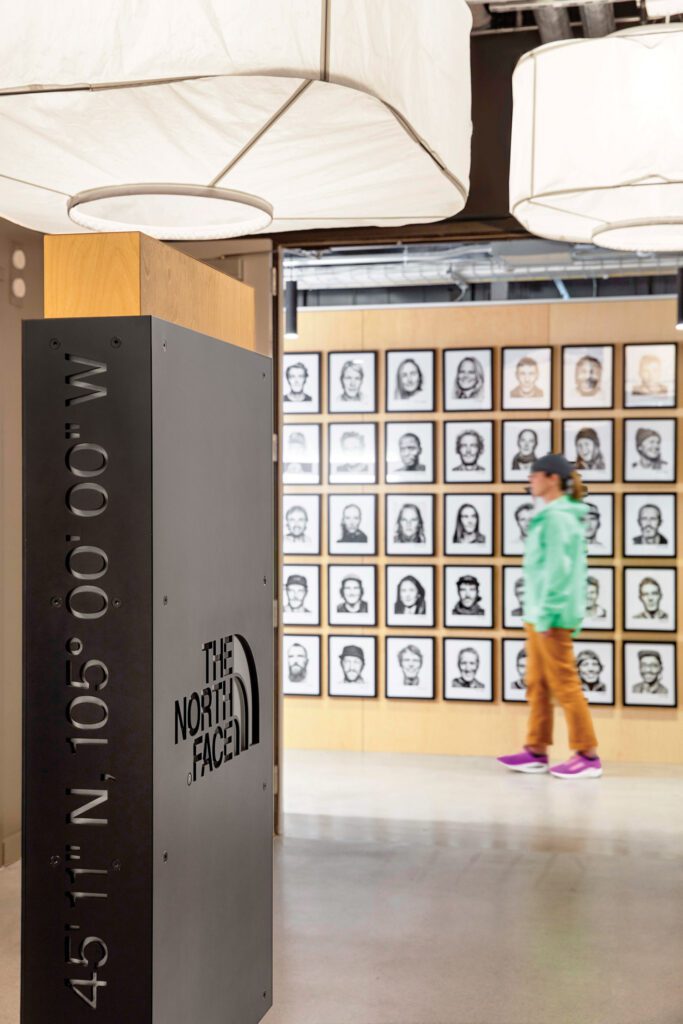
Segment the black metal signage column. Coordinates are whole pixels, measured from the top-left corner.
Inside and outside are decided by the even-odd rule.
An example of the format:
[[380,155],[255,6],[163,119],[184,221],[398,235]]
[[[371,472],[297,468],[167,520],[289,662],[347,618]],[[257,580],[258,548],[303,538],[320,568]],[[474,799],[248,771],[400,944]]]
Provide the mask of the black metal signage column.
[[22,988],[22,1024],[71,1024],[98,1019],[105,1024],[178,1024],[258,1021],[271,1004],[272,600],[271,362],[247,351],[149,317],[40,321],[25,326],[24,361],[25,684],[24,689],[24,865]]

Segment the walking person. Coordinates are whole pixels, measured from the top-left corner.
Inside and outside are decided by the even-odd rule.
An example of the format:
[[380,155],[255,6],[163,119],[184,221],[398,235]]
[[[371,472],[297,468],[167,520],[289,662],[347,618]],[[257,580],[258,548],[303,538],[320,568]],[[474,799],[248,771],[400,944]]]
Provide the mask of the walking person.
[[[572,639],[580,630],[586,607],[587,561],[586,557],[584,487],[580,476],[562,455],[548,454],[533,463],[530,475],[531,496],[544,502],[531,518],[524,550],[523,571],[525,587],[524,618],[527,657],[526,688],[530,712],[526,745],[521,753],[497,758],[510,770],[529,773],[547,773],[563,779],[596,778],[603,774],[592,719],[575,663]],[[562,707],[567,721],[570,745],[575,752],[567,761],[549,768],[547,751],[553,740],[553,700]]]

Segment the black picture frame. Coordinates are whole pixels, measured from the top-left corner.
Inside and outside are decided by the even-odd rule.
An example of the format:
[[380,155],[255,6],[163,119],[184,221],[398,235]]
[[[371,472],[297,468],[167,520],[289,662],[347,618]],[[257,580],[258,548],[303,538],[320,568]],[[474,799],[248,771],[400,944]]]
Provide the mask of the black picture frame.
[[[327,353],[327,411],[329,415],[350,416],[364,416],[377,414],[379,406],[378,353],[374,350],[366,350],[356,349],[347,351],[339,350],[334,350]],[[346,360],[352,359],[355,355],[371,359],[373,367],[372,408],[355,409],[339,405],[333,400],[332,389],[332,364],[335,357]]]
[[[347,487],[367,485],[376,485],[379,481],[379,457],[378,434],[378,425],[376,421],[368,422],[358,419],[351,421],[336,421],[328,422],[327,439],[327,481],[329,486],[336,487]],[[332,452],[332,433],[334,429],[348,427],[348,433],[359,433],[358,427],[368,427],[372,429],[374,454],[374,475],[368,475],[367,479],[332,480],[332,464],[331,460]]]
[[[413,700],[423,702],[436,700],[436,673],[435,650],[435,637],[418,637],[385,635],[384,694],[385,699],[398,701]],[[431,680],[431,694],[420,696],[408,694],[402,695],[389,693],[389,655],[390,647],[400,644],[408,645],[412,642],[417,642],[428,645],[431,649],[431,661],[432,665]]]
[[[384,426],[384,480],[388,487],[419,487],[436,483],[436,457],[435,434],[435,423],[431,420],[421,420],[415,419],[410,421],[398,420],[386,420]],[[427,476],[422,476],[414,481],[403,478],[396,480],[389,480],[389,462],[388,457],[389,445],[388,441],[390,428],[403,427],[403,433],[415,433],[415,426],[428,427],[431,438],[431,474]]]
[[[357,493],[341,493],[336,491],[328,493],[327,512],[327,547],[328,555],[335,558],[358,558],[372,556],[376,556],[378,552],[378,498],[377,494]],[[359,500],[372,506],[373,523],[372,534],[372,541],[368,540],[367,545],[363,550],[353,551],[354,544],[350,541],[348,550],[336,550],[341,541],[332,542],[332,505],[338,501],[343,504],[358,504]]]
[[610,651],[611,669],[611,699],[607,700],[599,699],[591,699],[591,691],[583,690],[590,707],[611,707],[615,706],[616,700],[616,675],[615,642],[613,639],[606,639],[595,637],[590,637],[586,639],[580,638],[574,640],[574,649],[578,644],[587,648],[594,648],[598,645],[604,645],[608,647]]
[[616,627],[616,607],[615,603],[616,593],[616,583],[615,570],[614,566],[599,566],[590,564],[588,567],[587,578],[587,585],[591,578],[598,578],[598,582],[600,586],[600,593],[604,593],[601,585],[600,580],[607,578],[609,582],[610,607],[611,615],[608,615],[606,620],[607,624],[603,626],[595,625],[589,625],[588,620],[584,618],[581,635],[586,632],[606,633],[613,633]]
[[503,575],[501,591],[501,621],[504,629],[507,631],[523,632],[524,628],[523,607],[523,603],[520,605],[521,611],[520,615],[515,617],[519,619],[519,623],[511,623],[512,612],[509,610],[508,589],[514,589],[508,585],[508,580],[512,578],[513,574],[518,578],[523,578],[523,568],[521,564],[508,564],[503,566]]
[[[283,425],[282,438],[282,482],[284,487],[301,487],[320,486],[322,482],[322,469],[323,465],[322,456],[322,425],[319,423],[312,423],[306,422],[302,423],[288,419]],[[285,461],[285,441],[286,431],[291,430],[295,432],[296,427],[306,428],[307,431],[313,430],[317,436],[318,468],[317,477],[313,474],[300,482],[285,479],[285,466],[290,464]]]
[[[432,565],[419,565],[388,563],[385,566],[385,621],[387,629],[419,630],[436,628],[437,595],[436,590],[436,567]],[[431,614],[428,606],[428,610],[425,614],[424,621],[420,621],[423,617],[422,615],[405,616],[406,621],[396,622],[390,620],[399,613],[390,610],[390,604],[393,600],[393,595],[390,591],[389,577],[393,570],[401,570],[402,577],[418,575],[413,570],[417,570],[421,573],[426,573],[431,579]]]
[[[327,618],[328,626],[335,628],[358,629],[375,628],[378,624],[378,590],[377,586],[378,578],[376,564],[369,565],[361,563],[349,564],[345,562],[332,562],[327,564]],[[369,615],[367,621],[335,621],[333,617],[341,613],[333,611],[333,601],[338,600],[338,594],[333,595],[331,578],[333,574],[340,570],[347,570],[347,575],[357,575],[370,574],[372,578],[373,595],[372,606],[372,612],[360,613]]]
[[[495,627],[495,576],[493,567],[489,565],[453,564],[443,565],[442,583],[443,589],[443,618],[444,628],[451,630],[489,630]],[[468,616],[467,623],[454,620],[451,608],[451,597],[449,597],[449,582],[459,574],[466,576],[471,576],[478,581],[478,577],[482,576],[488,579],[489,609],[482,614],[480,623],[475,620],[480,616]]]
[[[553,406],[553,368],[554,354],[552,346],[530,346],[504,346],[501,351],[501,365],[500,380],[501,402],[500,408],[505,411],[550,411]],[[509,404],[513,395],[506,395],[506,374],[507,352],[530,352],[533,351],[548,353],[548,397],[541,402],[529,405]]]
[[[321,351],[306,351],[304,352],[284,352],[282,358],[282,411],[285,416],[293,415],[297,416],[304,415],[320,415],[322,411],[322,381],[321,376],[322,364]],[[297,402],[288,404],[285,397],[285,384],[289,362],[295,363],[303,358],[313,360],[316,364],[317,383],[316,398],[312,400],[313,409],[305,409],[306,403]]]
[[[607,470],[595,470],[576,467],[587,484],[597,483],[602,484],[610,484],[615,482],[615,419],[611,417],[592,417],[567,417],[561,419],[561,450],[569,461],[574,465],[576,461],[573,452],[567,452],[567,424],[584,424],[588,422],[593,423],[608,424],[610,441],[609,475]],[[577,432],[587,429],[593,429],[581,426]],[[606,474],[598,477],[593,474],[597,472]]]
[[[561,410],[574,411],[615,410],[615,388],[614,379],[615,357],[615,345],[607,343],[608,344],[589,344],[585,345],[565,344],[561,346],[561,357],[560,406]],[[609,376],[609,404],[599,405],[573,405],[565,403],[565,379],[567,367],[565,353],[572,349],[598,349],[602,350],[609,349],[611,354],[611,364]]]
[[[466,413],[471,411],[480,412],[491,412],[494,407],[493,399],[495,382],[494,371],[494,351],[492,347],[472,348],[446,348],[442,350],[442,407],[444,412],[459,413]],[[450,375],[448,365],[451,356],[459,355],[461,359],[476,358],[484,353],[486,354],[490,379],[488,383],[488,390],[487,400],[474,404],[458,406],[452,403],[459,401],[472,403],[472,399],[455,399],[447,394]]]
[[[622,554],[624,558],[631,558],[648,559],[652,558],[663,559],[676,559],[678,549],[678,530],[677,493],[672,491],[647,492],[627,491],[622,494]],[[654,504],[654,500],[650,503],[647,498],[660,499],[664,497],[672,499],[673,515],[672,514],[673,543],[670,551],[669,545],[657,545],[647,544],[636,550],[630,550],[627,544],[628,524],[627,507],[631,498],[641,501],[643,505]],[[663,553],[658,550],[658,546],[663,546],[667,549]],[[634,549],[637,545],[631,544]]]
[[[652,709],[673,710],[678,709],[677,656],[677,644],[674,640],[656,641],[647,640],[643,641],[625,640],[622,645],[621,667],[622,671],[622,703],[624,707],[635,707]],[[650,650],[665,647],[673,649],[673,671],[672,675],[673,703],[662,703],[634,701],[630,698],[628,683],[628,677],[627,655],[630,647],[643,647]]]
[[[677,633],[678,629],[678,574],[676,566],[632,566],[623,566],[622,613],[622,627],[624,633],[654,633],[665,636]],[[661,591],[661,584],[657,578],[661,574],[672,574],[673,613],[666,627],[653,627],[651,619],[643,619],[641,624],[636,626],[629,624],[636,619],[629,617],[628,599],[630,590],[629,579],[638,576],[655,579],[658,583]]]
[[[311,699],[319,699],[322,695],[322,639],[320,634],[312,634],[308,633],[304,634],[293,633],[282,631],[281,653],[282,660],[279,684],[281,693],[284,699],[292,697],[298,699],[306,698]],[[304,640],[308,642],[314,642],[317,649],[317,662],[318,666],[317,679],[317,692],[285,692],[283,675],[285,667],[285,658],[284,647],[287,638],[299,643]]]
[[[496,507],[495,496],[490,492],[458,492],[444,492],[443,501],[442,534],[444,557],[449,558],[467,558],[478,559],[493,556],[495,531]],[[470,544],[467,550],[452,551],[453,540],[449,536],[450,529],[449,506],[460,503],[460,507],[472,503],[472,499],[485,499],[490,511],[489,523],[490,527],[488,538],[482,545],[482,551]],[[479,517],[479,523],[481,527],[482,516],[477,508],[473,505]]]
[[[476,637],[469,638],[449,636],[442,639],[442,668],[441,679],[443,700],[457,704],[470,703],[485,703],[492,704],[495,700],[494,646],[493,639]],[[472,647],[478,654],[480,648],[486,648],[488,652],[488,660],[490,672],[490,687],[484,686],[484,695],[472,697],[454,696],[449,693],[447,674],[446,670],[449,663],[449,658],[447,654],[449,646],[459,644],[465,647]]]
[[609,508],[609,529],[608,533],[609,545],[604,547],[604,550],[597,551],[588,549],[588,559],[601,558],[613,558],[615,551],[615,535],[614,522],[615,504],[613,492],[589,492],[584,499],[584,504],[593,506],[598,509],[601,524],[600,529],[604,530],[604,516],[601,507],[602,503],[607,501]]
[[[412,349],[390,349],[385,351],[385,409],[387,413],[394,413],[412,415],[417,415],[436,412],[436,350],[429,348],[414,348]],[[428,357],[428,361],[431,362],[431,401],[427,404],[413,408],[409,408],[401,404],[396,404],[397,399],[391,395],[393,375],[393,370],[390,378],[390,365],[393,357],[401,357],[399,362],[423,355]],[[422,373],[422,369],[418,365],[418,370]]]
[[[295,557],[308,555],[313,556],[317,556],[321,555],[322,532],[321,513],[321,495],[317,493],[298,491],[290,493],[288,491],[283,494],[281,531],[281,554],[285,556],[291,556]],[[285,503],[288,498],[296,499],[292,503],[308,498],[314,499],[314,503],[317,508],[317,543],[315,547],[309,550],[290,549],[285,547],[284,532],[284,526],[287,514],[285,510]]]
[[[336,633],[328,633],[327,683],[327,695],[330,699],[351,700],[375,700],[378,696],[378,683],[377,676],[378,672],[377,657],[377,637],[373,635],[346,633],[342,634]],[[359,694],[332,692],[331,681],[332,651],[333,643],[337,640],[350,645],[360,641],[366,642],[372,647],[373,667],[373,673],[372,677],[373,687],[372,693],[364,694]]]
[[[679,373],[678,346],[676,342],[659,342],[655,343],[645,342],[629,342],[623,345],[623,362],[622,366],[623,374],[623,407],[628,410],[637,409],[676,409],[678,405],[678,395],[679,391],[678,382]],[[634,402],[628,399],[633,395],[627,390],[628,380],[628,355],[629,351],[636,348],[646,349],[648,354],[657,354],[652,350],[663,348],[673,348],[674,364],[674,393],[670,402]]]
[[[495,479],[496,433],[495,421],[486,419],[468,420],[450,418],[443,421],[443,482],[448,485],[473,485],[492,483]],[[477,434],[484,445],[484,453],[486,449],[486,440],[484,433],[488,434],[490,438],[490,454],[489,467],[481,470],[482,475],[474,478],[469,474],[475,471],[469,470],[462,471],[467,475],[462,478],[457,478],[453,474],[459,471],[449,468],[449,464],[453,459],[453,450],[449,443],[450,436],[457,430],[455,441],[464,434]],[[483,433],[482,427],[491,428]]]
[[524,477],[511,475],[510,463],[512,454],[508,440],[508,427],[516,427],[519,433],[525,430],[533,430],[538,439],[541,428],[549,430],[550,440],[549,446],[545,450],[540,440],[536,459],[553,451],[553,422],[550,418],[540,419],[520,419],[508,420],[501,420],[501,439],[500,443],[501,457],[501,478],[504,483],[526,483],[530,470],[528,469]]
[[[623,479],[625,483],[630,484],[636,483],[669,484],[677,482],[677,456],[678,434],[678,420],[674,417],[667,416],[663,417],[625,417],[623,421],[622,465]],[[628,465],[629,454],[627,442],[628,432],[628,424],[645,423],[651,424],[660,423],[669,425],[673,435],[673,448],[670,458],[671,474],[667,476],[655,477],[634,476],[632,472],[633,468]]]
[[[281,572],[282,590],[282,613],[281,617],[283,629],[307,627],[321,627],[321,591],[320,587],[321,579],[320,563],[297,563],[285,562],[282,566]],[[288,576],[307,573],[312,572],[317,578],[317,583],[316,587],[317,597],[315,612],[311,613],[314,617],[309,620],[299,621],[285,621],[286,610],[284,593]]]
[[[436,550],[436,495],[432,493],[421,493],[386,492],[384,507],[384,549],[386,558],[434,558]],[[390,550],[390,534],[393,529],[393,524],[390,520],[389,511],[390,502],[395,500],[406,499],[402,504],[415,504],[417,498],[426,498],[432,511],[429,518],[430,526],[431,545],[425,544],[425,551],[410,551]],[[393,544],[398,543],[392,540]]]
[[507,652],[516,650],[514,657],[516,666],[520,651],[526,651],[526,638],[522,636],[504,637],[501,645],[500,667],[501,697],[503,702],[515,705],[528,703],[526,685],[522,688],[513,690],[521,696],[512,697],[508,695],[513,691],[511,685],[512,680],[508,679],[506,670],[508,659]]

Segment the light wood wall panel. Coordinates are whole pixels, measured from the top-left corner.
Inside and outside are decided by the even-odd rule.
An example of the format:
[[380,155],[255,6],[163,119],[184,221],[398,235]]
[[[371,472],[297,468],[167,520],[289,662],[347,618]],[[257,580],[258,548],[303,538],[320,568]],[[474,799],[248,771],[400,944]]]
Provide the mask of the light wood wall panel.
[[[321,634],[322,698],[288,697],[284,698],[284,735],[286,747],[480,755],[493,755],[519,748],[524,738],[527,706],[502,702],[502,638],[521,639],[522,632],[502,628],[503,565],[520,565],[520,559],[501,557],[502,494],[522,491],[522,485],[501,483],[501,422],[507,419],[551,419],[555,451],[561,449],[562,418],[615,418],[615,484],[590,484],[591,491],[615,494],[615,556],[591,559],[592,566],[614,566],[616,589],[614,633],[585,631],[581,638],[615,641],[615,707],[591,707],[605,760],[683,763],[683,710],[622,707],[622,641],[639,637],[622,631],[622,493],[639,489],[678,492],[678,559],[661,561],[661,566],[677,565],[679,622],[683,613],[683,444],[679,436],[677,484],[623,484],[621,441],[625,416],[678,416],[678,410],[623,410],[622,345],[627,342],[676,341],[674,301],[659,299],[348,310],[299,310],[299,338],[287,341],[285,352],[322,351],[323,413],[300,418],[302,422],[321,422],[323,481],[327,480],[327,424],[332,420],[379,422],[379,481],[383,481],[385,420],[433,419],[436,424],[436,484],[407,488],[436,494],[436,555],[433,559],[387,558],[384,553],[384,495],[402,485],[291,488],[322,494],[322,556],[290,556],[284,560],[321,564],[321,628],[286,627],[286,632]],[[443,483],[443,422],[458,415],[443,413],[440,349],[458,347],[494,347],[494,411],[466,414],[468,419],[494,420],[495,456],[494,484],[453,486]],[[443,494],[481,491],[493,492],[495,513],[494,557],[472,559],[471,564],[493,564],[495,596],[494,627],[490,630],[449,630],[443,628],[442,576],[444,564],[465,564],[469,559],[443,557]],[[432,701],[388,700],[384,697],[385,636],[409,636],[409,629],[385,629],[384,567],[388,563],[436,565],[437,629],[416,631],[415,635],[435,637],[436,700]],[[561,345],[608,343],[615,344],[615,410],[562,411],[560,400]],[[503,345],[552,345],[554,358],[553,409],[550,413],[503,411],[500,407],[501,350]],[[358,417],[328,416],[326,352],[355,349],[378,351],[379,413]],[[442,639],[447,636],[494,639],[494,704],[442,700]],[[436,413],[385,414],[384,352],[393,348],[432,348],[436,350]],[[327,626],[327,566],[331,561],[378,565],[378,627],[353,630]],[[378,494],[378,553],[376,557],[327,557],[327,496],[329,490]],[[377,637],[378,697],[374,701],[326,696],[328,633],[366,633]],[[683,645],[676,634],[649,635],[652,641],[678,640],[679,701],[683,702]],[[563,715],[556,711],[556,747],[561,754],[568,745]],[[628,566],[648,565],[648,559],[628,559]],[[679,349],[679,401],[682,356]]]
[[44,241],[45,263],[45,318],[152,315],[246,348],[255,349],[255,302],[254,289],[161,242],[135,232],[59,235],[46,236]]

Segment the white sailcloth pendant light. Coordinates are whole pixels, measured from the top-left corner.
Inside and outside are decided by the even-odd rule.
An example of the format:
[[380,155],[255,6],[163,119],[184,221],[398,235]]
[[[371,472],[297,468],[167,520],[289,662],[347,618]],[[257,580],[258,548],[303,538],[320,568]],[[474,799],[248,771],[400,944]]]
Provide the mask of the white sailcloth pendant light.
[[0,216],[43,232],[137,229],[160,238],[197,239],[328,226],[391,225],[438,220],[461,211],[468,193],[471,133],[469,47],[471,16],[464,0],[92,0],[35,0],[4,7],[0,58]]
[[532,233],[547,238],[575,242],[589,242],[614,249],[660,251],[683,251],[683,119],[679,113],[683,88],[683,25],[655,25],[626,30],[603,38],[566,40],[540,47],[521,58],[513,77],[514,106],[510,182],[511,213]]

